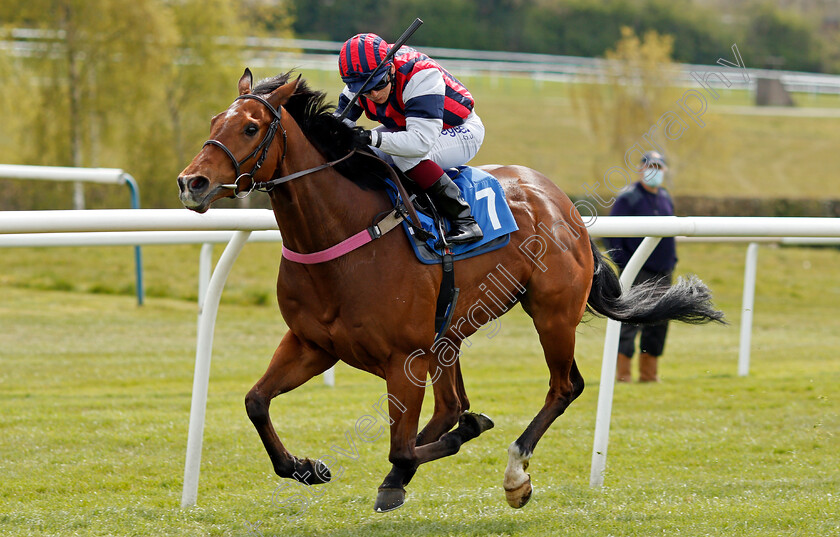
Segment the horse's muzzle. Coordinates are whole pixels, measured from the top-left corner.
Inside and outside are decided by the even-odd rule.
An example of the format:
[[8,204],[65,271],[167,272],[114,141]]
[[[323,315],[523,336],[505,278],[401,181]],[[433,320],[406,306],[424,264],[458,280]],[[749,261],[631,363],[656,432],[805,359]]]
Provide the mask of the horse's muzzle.
[[209,179],[201,175],[183,175],[178,177],[177,181],[179,186],[180,192],[182,196],[187,193],[195,195],[203,193],[208,187],[210,183]]
[[208,192],[210,184],[209,179],[201,175],[183,175],[178,177],[179,195],[180,200],[186,208],[202,213],[206,211],[209,205],[206,201],[210,193]]

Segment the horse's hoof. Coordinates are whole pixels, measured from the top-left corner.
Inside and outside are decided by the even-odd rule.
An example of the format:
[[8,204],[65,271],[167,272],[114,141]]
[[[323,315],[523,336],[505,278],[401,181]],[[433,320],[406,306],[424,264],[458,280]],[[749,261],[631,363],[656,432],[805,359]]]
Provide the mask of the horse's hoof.
[[298,459],[295,472],[291,477],[296,480],[307,485],[314,485],[327,483],[331,481],[332,477],[329,468],[319,460],[314,460],[308,458],[303,460]]
[[405,488],[379,488],[374,508],[376,512],[386,512],[394,510],[402,506],[405,500]]
[[484,432],[494,427],[494,421],[484,414],[479,414],[467,411],[459,416],[459,424],[458,429],[462,437],[462,441],[467,441],[477,437]]
[[519,486],[511,490],[505,489],[505,494],[507,502],[512,508],[520,508],[526,505],[530,499],[533,491],[530,476],[528,476],[528,480]]
[[495,424],[490,417],[483,413],[480,413],[475,416],[478,422],[482,433],[493,428]]

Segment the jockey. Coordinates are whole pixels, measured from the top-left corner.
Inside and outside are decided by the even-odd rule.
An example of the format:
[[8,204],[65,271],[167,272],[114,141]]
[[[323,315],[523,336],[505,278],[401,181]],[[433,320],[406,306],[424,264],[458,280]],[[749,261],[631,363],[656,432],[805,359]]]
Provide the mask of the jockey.
[[[484,139],[484,126],[474,110],[474,101],[469,91],[454,77],[429,57],[409,47],[403,47],[377,70],[377,66],[386,55],[391,46],[376,34],[364,33],[352,37],[344,43],[339,56],[339,72],[346,85],[339,98],[336,115],[340,115],[350,103],[355,94],[361,92],[360,97],[345,116],[354,123],[362,114],[382,124],[371,131],[357,128],[359,141],[372,147],[379,156],[402,171],[430,196],[437,209],[452,222],[451,228],[444,238],[450,244],[462,244],[480,240],[483,235],[459,189],[443,169],[466,164],[478,151]],[[374,70],[373,76],[365,87],[365,82]]]

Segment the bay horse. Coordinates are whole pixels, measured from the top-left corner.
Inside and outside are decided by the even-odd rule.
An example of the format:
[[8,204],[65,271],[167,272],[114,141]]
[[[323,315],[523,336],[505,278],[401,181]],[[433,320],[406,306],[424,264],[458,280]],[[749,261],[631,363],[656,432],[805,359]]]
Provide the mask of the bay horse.
[[[544,175],[523,166],[483,166],[501,182],[518,228],[507,245],[495,252],[456,262],[455,282],[460,291],[452,323],[442,338],[435,340],[434,319],[442,272],[439,266],[418,263],[404,233],[391,233],[331,261],[309,264],[292,261],[288,252],[318,253],[371,226],[375,218],[394,209],[381,181],[389,172],[383,161],[355,152],[353,130],[335,117],[324,93],[309,89],[305,81],[283,73],[252,86],[252,73],[247,69],[238,82],[239,98],[211,121],[210,139],[177,178],[182,204],[202,214],[218,199],[241,195],[274,179],[276,184],[267,191],[283,240],[284,253],[277,280],[278,304],[288,328],[263,375],[245,397],[246,410],[263,443],[277,475],[312,485],[331,481],[330,470],[323,462],[294,456],[281,443],[268,413],[272,398],[296,388],[340,361],[383,378],[387,384],[391,469],[379,488],[374,508],[378,511],[394,510],[405,502],[405,488],[420,465],[456,453],[461,445],[494,426],[488,416],[472,413],[457,358],[462,341],[518,303],[534,321],[549,371],[549,387],[544,404],[522,434],[509,447],[503,483],[508,503],[517,508],[526,504],[532,493],[531,477],[525,471],[539,439],[585,387],[574,358],[575,330],[587,310],[623,322],[645,324],[674,320],[697,323],[723,319],[711,304],[709,290],[698,278],[681,279],[664,294],[644,285],[622,293],[617,275],[591,241],[580,215],[568,197]],[[418,434],[418,423],[428,375],[433,375],[434,414]],[[498,291],[490,294],[484,280],[503,270],[504,278],[495,275]],[[536,257],[535,237],[545,237],[546,229],[552,235]]]

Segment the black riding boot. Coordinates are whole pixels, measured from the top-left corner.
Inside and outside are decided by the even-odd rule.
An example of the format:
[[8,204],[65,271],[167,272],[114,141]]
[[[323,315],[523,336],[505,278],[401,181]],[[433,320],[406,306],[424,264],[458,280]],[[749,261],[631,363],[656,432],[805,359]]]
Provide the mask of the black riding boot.
[[483,238],[483,232],[472,215],[470,207],[463,198],[457,185],[451,180],[447,174],[443,174],[439,180],[426,190],[430,196],[437,210],[451,221],[451,228],[444,238],[449,244],[462,244],[477,241]]

